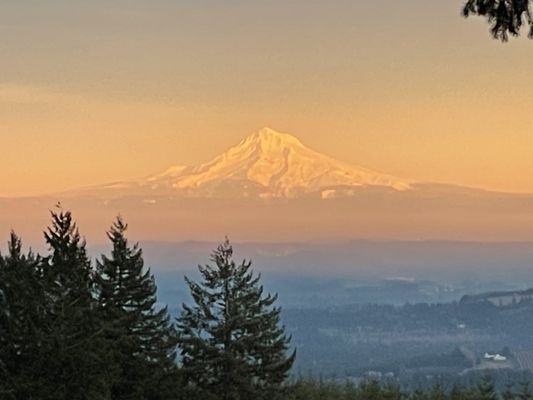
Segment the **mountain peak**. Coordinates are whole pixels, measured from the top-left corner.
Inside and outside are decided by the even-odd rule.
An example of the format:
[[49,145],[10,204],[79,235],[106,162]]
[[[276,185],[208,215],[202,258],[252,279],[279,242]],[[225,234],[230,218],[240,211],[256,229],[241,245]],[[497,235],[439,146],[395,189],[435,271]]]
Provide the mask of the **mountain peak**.
[[264,150],[269,150],[295,146],[303,146],[301,142],[293,135],[286,133],[279,132],[268,127],[263,127],[263,128],[247,137],[240,143],[245,146],[250,145],[259,145]]
[[323,198],[328,198],[353,194],[357,188],[376,186],[402,191],[410,189],[410,182],[396,177],[376,172],[340,161],[334,159],[309,148],[293,135],[265,127],[245,138],[237,144],[207,163],[189,167],[174,167],[161,174],[152,177],[146,182],[152,189],[170,189],[185,196],[208,197],[248,197],[271,198],[290,198],[315,194]]

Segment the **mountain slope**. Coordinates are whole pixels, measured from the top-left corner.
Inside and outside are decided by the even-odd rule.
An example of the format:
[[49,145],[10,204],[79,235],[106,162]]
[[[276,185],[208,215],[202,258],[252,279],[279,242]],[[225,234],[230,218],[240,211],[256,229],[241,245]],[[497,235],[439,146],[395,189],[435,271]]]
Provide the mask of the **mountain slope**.
[[[267,129],[262,129],[207,163],[196,166],[177,165],[165,171],[136,181],[122,182],[36,197],[0,199],[0,223],[8,235],[10,227],[30,236],[36,223],[44,227],[48,221],[47,210],[58,202],[76,213],[85,232],[90,235],[100,235],[117,214],[125,215],[132,226],[139,227],[141,238],[158,240],[218,240],[230,234],[232,238],[265,241],[294,241],[343,238],[489,240],[530,240],[533,229],[533,194],[500,193],[452,185],[412,182],[343,163],[309,149],[294,137]],[[261,201],[265,198],[282,199],[274,201]]]
[[410,189],[411,182],[391,176],[379,173],[338,161],[308,148],[293,136],[267,128],[263,128],[207,163],[193,167],[175,166],[162,173],[149,177],[137,184],[141,187],[148,187],[156,191],[166,190],[181,195],[196,197],[248,197],[271,198],[292,198],[311,193],[318,193],[323,197],[334,197],[340,193],[349,194],[349,188],[376,186],[401,191]]

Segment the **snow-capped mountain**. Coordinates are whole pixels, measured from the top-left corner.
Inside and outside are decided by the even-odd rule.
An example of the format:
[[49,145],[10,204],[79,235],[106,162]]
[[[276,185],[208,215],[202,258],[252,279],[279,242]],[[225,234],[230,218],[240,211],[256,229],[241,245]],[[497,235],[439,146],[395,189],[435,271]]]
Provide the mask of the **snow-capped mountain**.
[[308,148],[292,135],[275,131],[269,128],[264,128],[249,136],[236,145],[207,163],[196,166],[173,166],[162,173],[151,176],[137,183],[141,187],[157,192],[163,191],[185,196],[200,197],[248,197],[271,198],[291,198],[309,194],[317,194],[324,198],[350,194],[351,189],[374,186],[387,188],[398,191],[410,190],[411,182],[339,161]]
[[85,232],[96,235],[104,231],[117,214],[125,216],[132,226],[139,227],[145,240],[216,240],[227,235],[254,241],[294,241],[345,238],[383,238],[409,240],[530,240],[533,229],[533,215],[533,195],[491,192],[479,189],[451,185],[409,181],[338,161],[308,148],[293,136],[263,128],[209,162],[195,166],[176,165],[162,172],[134,181],[119,182],[37,197],[0,199],[0,227],[25,227],[26,221],[38,220],[45,227],[48,215],[44,211],[58,202],[79,216]]

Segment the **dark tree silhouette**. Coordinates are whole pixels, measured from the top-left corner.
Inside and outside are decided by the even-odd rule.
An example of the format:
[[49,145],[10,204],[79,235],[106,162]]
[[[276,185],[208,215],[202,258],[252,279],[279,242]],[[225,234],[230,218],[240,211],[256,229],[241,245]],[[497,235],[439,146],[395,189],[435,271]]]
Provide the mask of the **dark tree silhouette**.
[[102,260],[97,264],[99,293],[99,305],[105,321],[105,337],[112,345],[110,351],[117,368],[115,372],[116,379],[111,389],[112,399],[129,400],[174,399],[178,391],[176,355],[176,335],[166,307],[161,309],[157,307],[156,287],[155,280],[149,269],[144,266],[142,251],[137,244],[130,246],[125,235],[127,226],[119,216],[107,234],[112,244],[111,257],[102,256]]
[[105,351],[105,342],[102,332],[101,320],[96,306],[94,272],[87,254],[85,241],[80,235],[70,212],[52,212],[52,225],[45,233],[45,238],[50,251],[41,264],[43,282],[45,286],[46,305],[43,347],[47,353],[46,367],[41,371],[41,375],[50,383],[49,391],[39,399],[73,400],[106,399],[109,393],[108,368],[110,364]]
[[486,18],[491,25],[491,31],[494,38],[507,42],[509,35],[518,36],[524,23],[529,25],[529,38],[533,38],[532,0],[468,0],[463,9],[464,16],[477,15]]
[[40,258],[31,252],[23,255],[21,241],[12,231],[8,247],[8,251],[6,257],[0,257],[0,399],[38,398],[43,392],[41,371],[43,364],[42,350],[40,344],[42,336],[44,293],[42,283],[38,275]]
[[492,379],[489,375],[485,375],[482,379],[480,383],[478,384],[476,398],[478,400],[496,400],[500,397],[497,394],[494,383]]
[[233,249],[227,240],[212,255],[213,266],[198,267],[202,277],[200,284],[186,278],[195,305],[189,306],[184,304],[182,313],[178,320],[179,345],[181,352],[182,371],[188,383],[194,388],[200,399],[215,400],[277,399],[282,390],[284,382],[295,358],[295,353],[287,354],[290,340],[285,334],[279,318],[280,309],[273,306],[278,296],[264,295],[262,286],[259,284],[260,276],[255,276],[251,268],[251,263],[243,261],[239,266],[232,259]]

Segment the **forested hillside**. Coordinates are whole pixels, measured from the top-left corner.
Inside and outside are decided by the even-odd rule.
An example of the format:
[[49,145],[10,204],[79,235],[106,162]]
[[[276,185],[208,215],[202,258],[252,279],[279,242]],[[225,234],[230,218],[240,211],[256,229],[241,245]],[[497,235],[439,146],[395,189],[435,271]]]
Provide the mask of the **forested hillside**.
[[142,249],[127,239],[127,225],[119,216],[107,233],[111,247],[110,253],[92,261],[71,214],[61,210],[52,213],[52,223],[43,235],[49,251],[42,255],[24,249],[21,239],[12,232],[7,252],[0,257],[0,398],[8,400],[44,399],[160,400],[335,399],[497,399],[531,399],[531,342],[533,303],[529,292],[497,293],[465,298],[459,302],[439,304],[368,305],[280,310],[276,294],[268,293],[249,261],[234,262],[232,245],[227,240],[212,253],[211,264],[199,267],[199,279],[184,278],[190,291],[189,300],[174,315],[158,301],[156,281],[143,257]]

